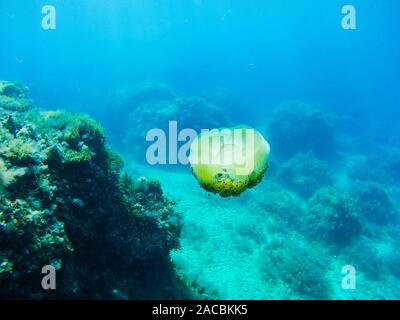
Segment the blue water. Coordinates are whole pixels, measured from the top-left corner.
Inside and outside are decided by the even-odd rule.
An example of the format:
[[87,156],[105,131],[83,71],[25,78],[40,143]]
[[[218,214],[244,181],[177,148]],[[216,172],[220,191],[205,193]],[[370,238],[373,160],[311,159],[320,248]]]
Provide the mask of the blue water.
[[[184,215],[184,227],[180,249],[170,254],[178,273],[209,297],[227,299],[326,299],[400,298],[400,238],[398,234],[400,213],[400,131],[398,126],[400,99],[400,3],[395,0],[352,0],[351,4],[356,8],[357,30],[344,30],[341,26],[343,1],[283,0],[279,1],[189,0],[90,0],[48,1],[0,0],[0,79],[23,82],[30,88],[30,95],[39,107],[88,113],[106,126],[109,143],[124,156],[127,171],[134,175],[159,178],[166,194],[178,201],[177,205]],[[193,109],[191,115],[169,110],[167,115],[156,113],[159,109],[182,97],[194,99],[200,98],[218,107],[219,126],[246,124],[259,129],[271,144],[271,168],[257,188],[245,192],[241,198],[222,199],[201,189],[187,166],[179,166],[178,170],[169,170],[162,166],[149,166],[144,159],[147,143],[143,137],[145,131],[155,126],[166,127],[168,120],[179,120],[180,128],[212,127],[214,117],[207,108]],[[50,3],[56,8],[57,26],[55,30],[43,30],[41,8]],[[357,288],[345,289],[342,284],[344,265],[354,265],[357,272]],[[311,117],[306,107],[294,108],[300,114],[292,115],[278,110],[286,100],[312,105]],[[324,237],[330,225],[349,225],[331,238]],[[161,83],[173,97],[159,99],[154,88]],[[144,83],[149,87],[148,96],[138,103],[134,98]],[[348,215],[357,215],[363,231],[358,232]],[[334,142],[315,138],[323,135],[327,129]],[[309,153],[311,158],[302,163],[295,155]],[[299,250],[306,252],[311,257],[294,259]],[[329,172],[329,183],[324,180],[320,171]],[[355,199],[357,209],[348,209],[348,203]],[[285,140],[286,128],[293,139]],[[351,241],[340,242],[348,236]]]

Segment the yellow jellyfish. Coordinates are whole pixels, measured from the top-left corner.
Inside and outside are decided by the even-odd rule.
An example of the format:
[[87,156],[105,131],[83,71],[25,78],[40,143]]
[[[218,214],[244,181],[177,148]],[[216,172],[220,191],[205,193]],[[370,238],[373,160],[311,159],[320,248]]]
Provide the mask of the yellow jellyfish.
[[202,188],[209,192],[216,193],[223,197],[238,196],[246,190],[255,186],[261,181],[268,167],[268,157],[270,152],[270,148],[269,144],[257,130],[246,126],[237,126],[230,128],[223,128],[204,131],[196,137],[191,145],[189,159],[193,174],[198,181]]

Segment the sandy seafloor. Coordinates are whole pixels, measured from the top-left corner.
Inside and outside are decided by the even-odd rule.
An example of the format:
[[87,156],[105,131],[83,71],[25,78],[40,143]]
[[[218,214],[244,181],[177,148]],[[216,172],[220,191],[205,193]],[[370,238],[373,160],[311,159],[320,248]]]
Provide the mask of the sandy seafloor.
[[[186,170],[169,169],[126,161],[126,170],[135,177],[144,176],[149,179],[157,179],[161,182],[164,192],[172,199],[177,200],[177,209],[183,212],[184,227],[181,242],[181,248],[170,255],[179,273],[191,280],[196,280],[196,285],[203,288],[206,297],[212,298],[229,299],[303,299],[311,298],[292,291],[290,287],[278,279],[264,278],[259,264],[264,255],[268,255],[252,234],[252,230],[262,233],[263,244],[278,239],[284,243],[288,238],[300,244],[305,250],[299,254],[312,250],[304,236],[292,229],[286,229],[274,215],[261,210],[258,200],[268,197],[268,193],[277,186],[267,174],[261,183],[254,189],[246,191],[241,197],[225,199],[204,191],[192,175],[188,166]],[[372,281],[361,272],[357,270],[356,290],[343,290],[342,285],[343,275],[341,271],[346,262],[343,258],[334,255],[323,249],[319,254],[326,255],[328,263],[325,267],[325,277],[331,288],[330,299],[400,299],[400,281],[390,275],[385,275],[377,281]],[[385,254],[392,250],[390,239],[373,244],[380,253]],[[244,226],[249,229],[248,234],[237,232]],[[364,259],[372,258],[365,255]],[[298,201],[302,201],[293,194]]]

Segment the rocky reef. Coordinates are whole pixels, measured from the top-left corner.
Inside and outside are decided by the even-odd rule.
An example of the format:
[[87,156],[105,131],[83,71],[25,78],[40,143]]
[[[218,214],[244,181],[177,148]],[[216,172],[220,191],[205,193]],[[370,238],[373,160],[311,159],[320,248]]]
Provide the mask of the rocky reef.
[[0,105],[3,109],[11,111],[26,111],[32,107],[32,101],[26,97],[26,93],[28,89],[27,87],[19,83],[15,83],[7,81],[0,81]]
[[277,177],[282,184],[300,195],[304,197],[310,197],[315,191],[324,186],[330,185],[332,182],[329,172],[328,166],[324,161],[317,159],[310,153],[299,153],[280,165],[277,171]]
[[202,97],[180,94],[166,85],[158,83],[148,82],[123,90],[117,94],[105,105],[103,124],[113,132],[112,139],[112,143],[119,149],[140,161],[144,161],[144,157],[146,148],[146,135],[149,130],[154,128],[158,128],[168,132],[169,121],[177,121],[178,129],[190,128],[200,132],[201,129],[211,129],[226,126],[230,124],[229,116],[224,112],[222,108],[210,102]]
[[269,121],[268,130],[268,137],[277,157],[282,160],[286,160],[300,152],[306,153],[311,151],[317,158],[326,159],[332,158],[336,152],[336,148],[334,136],[334,126],[331,118],[318,107],[308,103],[293,101],[289,101],[280,104],[274,111]]
[[383,168],[388,176],[390,181],[394,183],[399,183],[400,181],[400,151],[393,151],[389,152],[383,165]]
[[308,207],[307,226],[312,237],[323,241],[330,245],[340,247],[350,244],[352,240],[356,238],[361,234],[362,228],[361,212],[357,204],[348,194],[337,188],[323,188],[317,191],[309,201]]
[[265,245],[263,249],[260,264],[261,271],[267,281],[282,282],[283,286],[288,286],[290,294],[293,296],[305,297],[309,299],[329,299],[331,292],[330,285],[325,276],[328,264],[328,260],[322,258],[324,254],[323,250],[319,247],[309,244],[305,247],[295,239],[288,238],[286,239],[273,240]]
[[369,223],[380,225],[386,225],[398,222],[398,216],[394,205],[389,197],[388,193],[382,185],[373,182],[363,181],[354,181],[349,192],[356,200],[364,217]]
[[[181,215],[175,210],[174,202],[164,196],[160,183],[142,178],[136,181],[122,172],[123,160],[106,146],[103,127],[86,115],[68,113],[63,111],[44,111],[33,108],[25,86],[10,82],[0,81],[0,298],[188,298],[188,292],[176,276],[169,257],[170,250],[177,248],[181,229]],[[42,267],[46,265],[51,265],[57,270],[57,290],[43,290],[41,286]]]

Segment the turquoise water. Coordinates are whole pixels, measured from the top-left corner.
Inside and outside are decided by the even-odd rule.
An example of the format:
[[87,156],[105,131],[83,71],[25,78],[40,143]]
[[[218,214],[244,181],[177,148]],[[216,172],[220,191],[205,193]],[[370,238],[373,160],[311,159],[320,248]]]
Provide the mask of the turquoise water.
[[[123,156],[126,171],[135,178],[158,179],[165,194],[176,203],[176,209],[182,213],[183,227],[179,247],[170,251],[170,258],[177,274],[198,297],[220,299],[400,299],[400,242],[399,229],[400,207],[400,130],[398,125],[400,98],[400,26],[398,1],[352,0],[356,12],[356,30],[344,30],[342,25],[344,1],[284,0],[280,1],[134,0],[119,1],[93,0],[50,1],[56,10],[56,29],[47,31],[42,28],[42,9],[49,1],[0,1],[0,79],[22,82],[30,88],[30,97],[42,108],[87,113],[105,127],[108,144]],[[146,150],[152,144],[146,140],[146,133],[153,128],[161,128],[168,134],[168,121],[177,121],[178,129],[190,128],[196,131],[246,124],[259,130],[271,146],[270,167],[260,184],[237,197],[223,198],[202,189],[186,164],[150,165],[146,160]],[[345,266],[351,266],[355,272],[356,287],[348,288],[343,282],[346,277]]]

